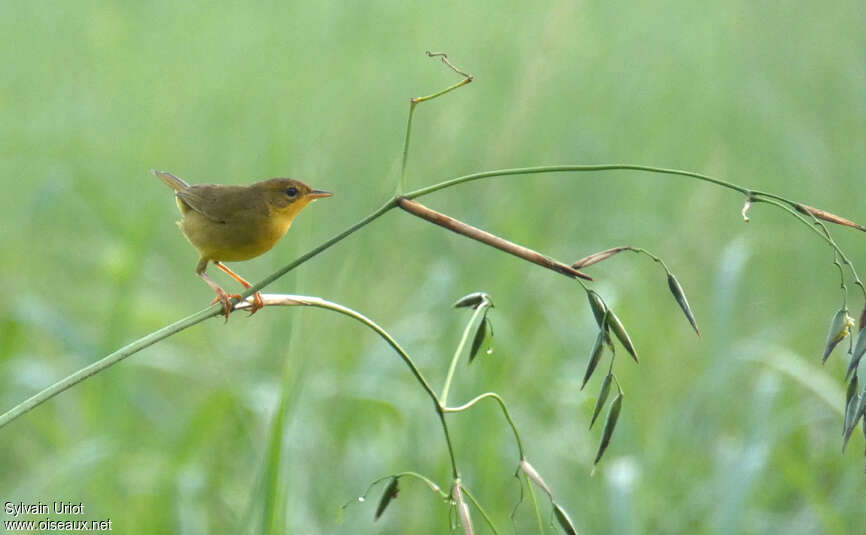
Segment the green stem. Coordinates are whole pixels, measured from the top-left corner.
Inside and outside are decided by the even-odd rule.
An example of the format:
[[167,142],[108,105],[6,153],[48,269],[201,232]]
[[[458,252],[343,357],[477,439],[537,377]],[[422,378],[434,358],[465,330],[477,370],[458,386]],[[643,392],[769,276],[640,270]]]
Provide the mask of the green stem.
[[628,250],[639,254],[643,254],[647,256],[655,262],[660,264],[662,266],[666,273],[670,274],[671,272],[667,265],[661,258],[654,254],[643,248],[638,247],[628,246]]
[[388,332],[369,318],[359,312],[339,304],[315,297],[297,296],[291,296],[292,300],[301,305],[326,309],[334,311],[352,318],[364,324],[377,333],[396,351],[404,362],[410,369],[415,378],[427,393],[438,409],[439,405],[439,400],[432,388],[423,375],[413,360]]
[[448,451],[452,470],[452,475],[455,480],[460,478],[456,460],[453,445],[450,437],[450,433],[445,418],[444,411],[441,406],[437,404],[437,414],[438,414],[446,441]]
[[415,104],[429,101],[444,95],[465,85],[471,82],[474,79],[471,77],[467,77],[455,84],[433,94],[422,97],[417,97],[411,100]]
[[221,313],[221,306],[212,306],[171,324],[145,336],[127,345],[57,382],[18,404],[0,416],[0,428],[53,397],[78,383],[139,351],[175,334],[191,326]]
[[828,230],[822,223],[816,220],[811,222],[793,208],[791,207],[792,202],[787,200],[777,201],[780,197],[773,195],[768,198],[755,198],[752,202],[763,202],[777,207],[787,212],[805,225],[813,231],[833,249],[834,253],[838,255],[849,269],[854,280],[854,284],[860,288],[866,299],[866,289],[859,277],[853,264],[833,239]]
[[524,475],[530,496],[534,509],[540,535],[542,535],[545,533],[544,524],[539,506],[532,482],[528,475],[524,473]]
[[416,105],[415,99],[410,99],[410,106],[407,123],[406,133],[404,139],[404,144],[402,158],[400,179],[397,193],[399,197],[406,188],[406,172],[408,157],[410,142],[412,123],[414,113]]
[[[565,165],[504,169],[465,175],[410,192],[404,196],[413,199],[466,182],[492,177],[522,174],[532,174],[554,172],[573,172],[621,170],[633,170],[690,177],[742,193],[756,202],[766,202],[784,209],[809,226],[833,247],[850,269],[858,285],[866,297],[866,292],[852,264],[832,239],[824,235],[790,206],[797,206],[794,202],[775,195],[750,190],[728,182],[697,173],[680,170],[629,164],[602,164],[598,165]],[[0,415],[0,428],[44,402],[85,379],[155,343],[210,318],[221,314],[221,305],[214,305],[134,341],[94,363],[49,386]],[[247,297],[260,290],[287,273],[380,217],[396,206],[397,200],[396,196],[388,201],[379,209],[273,273],[244,292],[242,296]],[[434,98],[462,85],[456,85],[424,99]]]
[[476,323],[477,319],[483,312],[487,308],[486,304],[482,304],[475,308],[474,313],[467,324],[465,328],[460,341],[452,357],[442,391],[440,398],[440,402],[443,406],[447,406],[447,399],[452,381],[460,355],[462,354],[466,343],[467,342],[471,331],[471,327]]
[[487,392],[476,397],[464,404],[456,407],[444,407],[443,411],[447,413],[454,413],[461,412],[471,407],[483,399],[491,398],[497,401],[503,412],[505,417],[512,429],[518,447],[520,459],[525,459],[525,454],[522,441],[516,425],[511,416],[503,399],[497,394],[493,392]]
[[430,95],[410,99],[410,106],[407,123],[406,133],[404,139],[404,143],[401,166],[401,172],[397,195],[401,195],[406,188],[406,173],[409,150],[413,117],[417,105],[421,103],[429,101],[446,94],[467,84],[472,81],[472,77],[458,70],[448,62],[444,54],[432,54],[428,52],[428,56],[433,57],[442,57],[443,62],[452,69],[465,77],[463,80],[451,86]]
[[721,186],[741,193],[745,195],[749,194],[750,190],[732,183],[697,173],[681,170],[629,164],[598,164],[594,165],[566,165],[544,166],[504,169],[482,172],[466,175],[449,180],[413,191],[403,196],[412,199],[463,183],[491,177],[526,174],[569,172],[582,172],[620,170],[633,170],[664,174],[686,176]]
[[[281,268],[252,286],[240,295],[245,298],[262,289],[298,266],[304,263],[380,217],[397,205],[396,197],[389,200],[377,210],[346,229],[335,235],[320,245],[312,249]],[[217,305],[216,309],[219,311],[221,307]]]
[[472,494],[465,486],[461,485],[461,490],[469,499],[482,516],[485,521],[491,530],[495,535],[499,535],[499,532],[491,518],[486,511],[480,504]]
[[[379,478],[371,482],[360,498],[366,499],[370,492],[375,486],[383,481],[393,479],[391,478],[412,477],[418,479],[427,484],[430,489],[438,494],[441,498],[445,499],[449,498],[449,495],[443,491],[439,486],[429,478],[423,475],[413,471],[404,471],[398,473],[390,474]],[[356,501],[357,500],[351,500],[342,506],[344,509]]]

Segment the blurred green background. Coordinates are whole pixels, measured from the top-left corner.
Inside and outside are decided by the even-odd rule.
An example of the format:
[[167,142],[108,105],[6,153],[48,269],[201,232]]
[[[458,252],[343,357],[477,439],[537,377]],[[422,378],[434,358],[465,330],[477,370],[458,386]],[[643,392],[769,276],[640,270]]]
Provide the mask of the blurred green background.
[[[4,411],[43,387],[140,336],[206,306],[213,294],[192,272],[197,256],[178,231],[172,193],[147,170],[166,169],[192,182],[243,183],[274,176],[292,176],[337,194],[302,213],[286,239],[266,256],[232,267],[256,281],[378,207],[395,190],[409,98],[438,90],[458,79],[423,51],[440,49],[477,78],[473,84],[417,110],[409,176],[412,188],[479,170],[543,164],[629,162],[694,170],[785,195],[864,222],[863,172],[866,167],[866,10],[863,3],[687,2],[475,2],[471,3],[341,2],[6,2],[0,3],[0,251],[0,402]],[[533,462],[584,534],[699,533],[851,534],[861,530],[865,487],[862,433],[840,454],[844,360],[840,354],[819,365],[827,325],[840,300],[830,249],[804,227],[768,205],[755,206],[748,226],[740,216],[742,199],[728,191],[676,177],[627,172],[511,177],[467,184],[424,198],[427,205],[566,261],[619,244],[641,245],[665,258],[685,287],[705,336],[697,340],[668,293],[662,271],[646,259],[629,254],[592,268],[598,290],[619,313],[643,356],[640,367],[620,358],[616,368],[627,397],[614,439],[596,475],[589,477],[602,426],[586,429],[601,378],[578,390],[596,327],[577,284],[399,212],[392,213],[273,284],[268,290],[320,296],[359,309],[392,331],[438,388],[469,312],[448,308],[457,297],[481,289],[494,296],[494,354],[469,368],[460,363],[452,402],[494,389],[508,401]],[[73,388],[0,430],[0,496],[5,501],[84,501],[87,519],[110,518],[121,533],[447,533],[448,508],[420,483],[404,482],[399,498],[375,525],[372,518],[378,496],[338,512],[375,477],[416,469],[448,487],[448,457],[430,404],[398,358],[374,334],[349,319],[319,310],[284,309],[211,320],[160,343]],[[536,530],[531,506],[520,501],[515,443],[495,406],[483,404],[451,421],[465,483],[488,509],[504,533]],[[863,233],[833,229],[855,264],[866,266]],[[488,532],[475,512],[476,530]]]

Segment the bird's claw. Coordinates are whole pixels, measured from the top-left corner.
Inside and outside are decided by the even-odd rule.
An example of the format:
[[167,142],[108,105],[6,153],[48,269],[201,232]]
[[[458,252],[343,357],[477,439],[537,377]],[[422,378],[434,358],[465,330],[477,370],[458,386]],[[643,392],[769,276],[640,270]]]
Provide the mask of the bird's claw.
[[253,303],[251,305],[248,317],[253,315],[260,309],[264,307],[264,302],[261,293],[257,291],[252,295],[253,299]]
[[221,289],[216,290],[217,295],[211,303],[211,305],[220,302],[223,306],[225,321],[226,323],[234,306],[233,299],[241,300],[243,298],[238,294],[230,294]]

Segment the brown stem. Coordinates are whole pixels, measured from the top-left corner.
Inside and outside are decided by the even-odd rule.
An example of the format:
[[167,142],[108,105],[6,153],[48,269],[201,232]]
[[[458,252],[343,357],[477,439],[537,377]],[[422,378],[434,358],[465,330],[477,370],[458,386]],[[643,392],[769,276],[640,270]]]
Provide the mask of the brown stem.
[[567,265],[552,259],[533,250],[514,243],[435,211],[405,197],[399,197],[396,202],[400,208],[414,215],[459,234],[466,236],[536,264],[572,278],[580,277],[586,280],[593,280],[591,277]]

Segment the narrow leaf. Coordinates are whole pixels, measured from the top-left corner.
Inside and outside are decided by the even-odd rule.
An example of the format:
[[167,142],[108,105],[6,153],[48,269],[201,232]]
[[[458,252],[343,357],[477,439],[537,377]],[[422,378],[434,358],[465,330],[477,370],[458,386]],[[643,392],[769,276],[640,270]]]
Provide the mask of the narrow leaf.
[[478,327],[474,336],[469,356],[469,364],[471,364],[478,352],[487,336],[488,326],[488,322],[486,314],[479,323]]
[[692,311],[687,300],[685,293],[679,282],[672,273],[668,273],[667,276],[668,285],[671,292],[687,318],[689,322],[699,337],[701,336],[700,331],[697,325]]
[[861,359],[866,351],[866,335],[864,335],[864,329],[860,328],[857,340],[846,374],[846,380],[859,365]]
[[625,348],[637,363],[640,363],[634,346],[621,321],[612,310],[608,309],[606,322],[614,333],[620,342]]
[[846,405],[843,441],[843,453],[851,436],[851,435],[862,417],[863,417],[863,412],[860,408],[861,399],[859,395],[855,395],[850,399]]
[[631,246],[623,246],[619,247],[616,247],[603,251],[592,254],[579,260],[571,265],[575,269],[579,269],[598,263],[624,250],[630,250]]
[[846,403],[850,402],[850,401],[857,393],[858,381],[858,377],[855,373],[848,385],[846,392]]
[[609,373],[604,380],[594,408],[589,428],[591,429],[608,397],[610,390],[612,375]]
[[858,329],[859,330],[863,330],[866,325],[866,306],[864,306],[864,308],[861,312],[861,314],[859,318]]
[[608,413],[602,435],[602,439],[595,459],[593,464],[596,465],[601,459],[609,444],[617,422],[620,413],[623,397],[622,393],[618,393],[612,404]]
[[398,484],[398,477],[393,477],[385,489],[381,497],[377,508],[375,514],[374,520],[378,520],[393,499],[396,498],[399,491]]
[[858,376],[855,372],[848,385],[846,392],[846,406],[843,421],[843,452],[853,431],[856,427],[860,417],[860,408],[861,398],[857,392],[858,388]]
[[825,362],[836,346],[850,333],[850,329],[853,325],[853,320],[849,317],[847,308],[844,307],[835,313],[830,326],[822,359],[822,362]]
[[569,535],[579,535],[573,523],[567,513],[560,505],[555,502],[553,502],[555,516],[561,528]]
[[484,292],[473,292],[461,298],[453,305],[455,308],[468,307],[476,308],[486,301],[492,306],[492,301],[489,295]]
[[802,204],[796,204],[795,208],[802,213],[809,214],[817,218],[840,225],[858,229],[862,231],[866,231],[866,227],[847,219],[821,209]]
[[600,331],[597,337],[590,355],[586,370],[581,387],[582,391],[588,381],[591,377],[595,369],[603,354],[604,344],[604,331]]
[[593,290],[588,290],[587,295],[592,311],[599,327],[600,328],[606,328],[603,320],[607,309],[601,297]]

